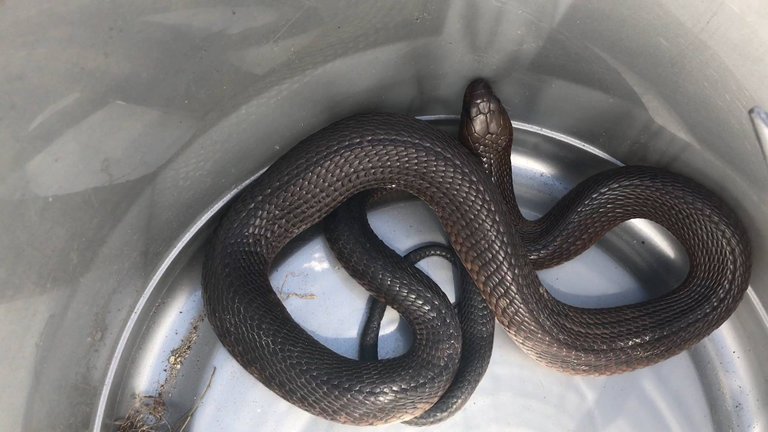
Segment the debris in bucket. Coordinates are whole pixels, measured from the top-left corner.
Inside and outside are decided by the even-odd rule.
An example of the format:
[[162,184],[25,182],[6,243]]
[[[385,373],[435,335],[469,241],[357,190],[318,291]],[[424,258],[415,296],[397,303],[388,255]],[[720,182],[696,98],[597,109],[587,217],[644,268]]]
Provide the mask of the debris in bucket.
[[[172,351],[168,359],[168,363],[171,368],[170,375],[174,375],[181,367],[184,361],[188,356],[191,350],[191,349],[198,337],[198,333],[199,325],[203,318],[202,314],[201,316],[197,318],[193,324],[192,329],[187,335],[179,346]],[[167,384],[168,379],[166,381]]]
[[194,414],[204,399],[207,393],[211,386],[213,378],[217,369],[214,367],[206,387],[191,409],[176,423],[181,425],[176,427],[175,427],[173,432],[183,432]]
[[180,426],[172,427],[167,419],[168,413],[167,405],[165,401],[170,399],[171,391],[174,387],[180,370],[185,360],[189,355],[199,334],[199,326],[204,319],[204,314],[200,314],[192,323],[190,330],[176,348],[172,350],[167,360],[168,366],[164,369],[167,373],[165,379],[158,389],[157,395],[136,395],[136,401],[125,417],[116,421],[119,432],[178,432],[184,430],[210,387],[216,369],[214,368],[207,385],[202,394],[191,408],[175,423]]
[[205,389],[195,403],[176,423],[172,428],[166,417],[168,413],[168,408],[162,396],[137,396],[136,403],[125,418],[119,421],[120,426],[116,429],[120,432],[184,432],[193,416],[197,410],[210,389],[213,382],[213,377],[216,373],[216,368],[214,367]]
[[211,386],[216,370],[215,366],[201,395],[197,399],[195,403],[176,423],[173,428],[167,420],[167,406],[163,397],[159,396],[139,396],[136,403],[131,409],[126,417],[118,421],[118,432],[184,432],[194,414],[202,403],[207,393]]
[[166,403],[161,396],[138,396],[135,404],[129,411],[125,418],[119,421],[118,432],[171,432],[171,427],[166,419],[167,409]]
[[304,300],[313,300],[317,299],[317,295],[311,292],[307,293],[303,293],[294,291],[288,291],[285,287],[287,282],[289,278],[300,278],[306,279],[306,275],[300,274],[296,272],[288,272],[285,276],[281,285],[276,291],[280,299],[284,301],[292,298],[296,298]]
[[171,386],[175,383],[178,373],[184,361],[189,355],[193,346],[199,335],[199,326],[205,316],[201,314],[192,323],[191,329],[183,339],[179,346],[172,350],[170,355],[168,358],[168,367],[166,370],[168,373],[164,382],[160,388],[160,392],[163,393],[167,387]]

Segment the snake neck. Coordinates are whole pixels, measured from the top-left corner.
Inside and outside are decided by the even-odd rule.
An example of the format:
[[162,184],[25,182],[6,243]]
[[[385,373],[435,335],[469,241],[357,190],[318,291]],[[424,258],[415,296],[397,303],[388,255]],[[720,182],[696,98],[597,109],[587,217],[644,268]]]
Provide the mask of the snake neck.
[[484,152],[480,154],[480,158],[483,164],[485,171],[489,173],[493,181],[501,193],[508,208],[507,210],[512,217],[514,223],[521,237],[524,241],[535,236],[539,228],[535,220],[529,220],[522,214],[514,189],[512,174],[511,159],[511,138],[507,143],[500,147],[494,149],[484,148]]

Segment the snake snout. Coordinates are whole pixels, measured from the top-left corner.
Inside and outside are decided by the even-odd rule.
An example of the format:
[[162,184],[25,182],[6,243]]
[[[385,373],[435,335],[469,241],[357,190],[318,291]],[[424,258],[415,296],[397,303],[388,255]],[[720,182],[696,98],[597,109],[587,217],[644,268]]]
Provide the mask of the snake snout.
[[489,95],[493,95],[493,91],[488,81],[482,78],[477,78],[472,81],[466,88],[465,93],[465,99],[469,96],[473,96],[477,95],[480,96]]

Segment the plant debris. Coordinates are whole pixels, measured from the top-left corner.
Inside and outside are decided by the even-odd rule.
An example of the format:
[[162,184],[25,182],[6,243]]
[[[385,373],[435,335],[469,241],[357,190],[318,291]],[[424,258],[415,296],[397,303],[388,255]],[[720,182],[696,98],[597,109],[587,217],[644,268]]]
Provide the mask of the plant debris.
[[190,330],[181,341],[180,345],[173,349],[167,360],[168,365],[165,369],[167,374],[156,395],[136,395],[136,401],[124,418],[120,419],[115,422],[118,426],[118,432],[180,432],[185,429],[211,385],[216,369],[212,372],[207,386],[192,408],[177,421],[178,427],[172,427],[167,419],[168,411],[166,401],[170,395],[170,390],[174,387],[180,371],[184,362],[189,355],[199,335],[199,326],[204,318],[204,314],[200,314],[193,322]]
[[156,396],[138,396],[135,404],[129,411],[125,418],[119,421],[118,432],[171,432],[171,427],[166,419],[167,407],[163,398]]

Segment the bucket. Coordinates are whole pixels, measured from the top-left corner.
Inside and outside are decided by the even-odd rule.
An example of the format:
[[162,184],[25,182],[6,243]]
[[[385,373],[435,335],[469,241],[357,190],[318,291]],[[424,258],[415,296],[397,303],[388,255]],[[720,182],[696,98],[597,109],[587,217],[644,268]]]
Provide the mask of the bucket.
[[[690,350],[654,366],[612,377],[572,377],[538,366],[498,330],[489,371],[468,404],[456,416],[430,430],[644,431],[648,430],[749,431],[768,429],[768,336],[766,248],[768,233],[767,119],[758,106],[768,106],[768,11],[752,0],[706,1],[444,1],[126,2],[33,0],[0,3],[0,165],[0,342],[0,431],[220,430],[359,430],[314,417],[278,397],[241,368],[217,340],[202,310],[200,271],[205,242],[229,199],[302,138],[336,120],[359,112],[386,111],[413,115],[455,134],[463,89],[473,77],[488,78],[514,120],[516,138],[512,157],[515,188],[526,216],[538,217],[580,180],[618,164],[652,164],[693,178],[723,197],[745,222],[753,245],[753,271],[749,290],[735,314],[720,328]],[[634,303],[669,289],[685,277],[688,259],[678,243],[660,226],[641,220],[624,223],[575,260],[539,274],[554,296],[573,305],[595,307]],[[272,271],[272,285],[298,323],[321,342],[343,355],[354,357],[368,297],[335,260],[318,228],[304,234]],[[399,253],[445,237],[428,206],[412,199],[376,206],[368,216],[378,235]],[[382,324],[379,355],[390,358],[408,350],[409,329],[391,310]],[[453,297],[451,265],[436,259],[420,264]],[[381,431],[411,430],[409,425],[378,426]]]

